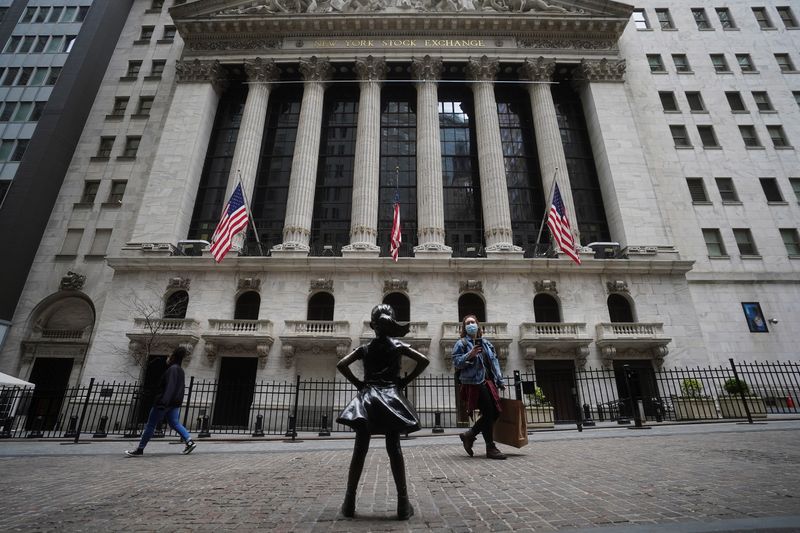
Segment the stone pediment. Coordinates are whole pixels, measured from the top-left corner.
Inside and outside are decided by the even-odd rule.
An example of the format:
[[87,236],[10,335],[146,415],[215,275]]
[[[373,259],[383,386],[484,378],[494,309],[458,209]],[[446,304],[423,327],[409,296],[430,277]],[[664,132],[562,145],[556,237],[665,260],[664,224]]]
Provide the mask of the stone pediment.
[[199,0],[170,9],[173,18],[198,17],[216,17],[304,15],[315,16],[319,15],[376,14],[380,15],[395,14],[403,15],[416,14],[445,13],[449,16],[456,14],[483,14],[551,16],[556,15],[572,16],[629,17],[632,7],[622,3],[604,0],[567,1],[563,0],[226,0]]

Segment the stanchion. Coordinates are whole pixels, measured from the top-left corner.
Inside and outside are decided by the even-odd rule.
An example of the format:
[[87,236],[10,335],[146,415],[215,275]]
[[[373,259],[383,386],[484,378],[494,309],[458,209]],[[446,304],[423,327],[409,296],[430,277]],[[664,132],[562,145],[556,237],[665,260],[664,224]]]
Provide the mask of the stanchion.
[[321,428],[318,434],[318,436],[330,436],[330,431],[328,428],[328,416],[327,414],[323,414],[321,418]]
[[263,415],[258,414],[256,418],[256,422],[255,429],[252,435],[254,437],[264,437],[263,424]]
[[435,411],[434,415],[435,419],[434,422],[434,426],[432,429],[432,433],[444,433],[444,429],[441,424],[441,414],[443,414],[439,411]]
[[105,415],[100,417],[99,425],[97,429],[93,435],[93,438],[107,438],[107,432],[106,428],[108,420],[108,416]]
[[209,438],[211,435],[209,429],[209,417],[204,414],[198,417],[198,424],[200,429],[198,433],[198,438]]
[[73,438],[77,435],[77,431],[78,415],[72,415],[68,423],[68,428],[64,435],[64,438]]

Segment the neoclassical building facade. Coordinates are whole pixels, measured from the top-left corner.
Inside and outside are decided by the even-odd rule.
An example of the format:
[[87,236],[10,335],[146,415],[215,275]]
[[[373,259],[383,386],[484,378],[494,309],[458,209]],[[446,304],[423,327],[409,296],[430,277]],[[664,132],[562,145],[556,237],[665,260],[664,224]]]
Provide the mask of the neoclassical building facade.
[[[637,369],[718,364],[728,360],[797,360],[792,324],[798,320],[797,204],[798,156],[788,147],[741,144],[748,126],[800,140],[799,81],[765,64],[759,79],[736,72],[720,79],[708,54],[745,55],[722,31],[700,33],[691,4],[679,0],[667,7],[679,27],[669,34],[656,2],[641,8],[604,0],[364,1],[200,0],[167,5],[136,1],[81,140],[0,357],[0,369],[33,379],[56,372],[69,384],[90,378],[147,379],[146,364],[180,344],[191,347],[188,374],[232,383],[301,376],[334,378],[336,360],[372,335],[367,322],[372,305],[389,301],[412,327],[407,341],[432,357],[431,373],[452,373],[449,357],[463,314],[476,313],[508,369],[533,370],[540,380],[567,369],[633,364]],[[240,183],[253,221],[222,262],[216,264],[206,247],[226,200]],[[554,185],[558,183],[582,264],[552,250],[545,221]],[[797,54],[798,36],[782,27],[769,35],[749,20],[752,2],[730,2],[744,34],[776,56]],[[745,93],[766,86],[776,103],[775,115],[731,114],[729,92]],[[389,257],[389,234],[394,199],[399,197],[403,242],[397,263]],[[774,179],[783,197],[766,202],[757,180]],[[174,42],[142,41],[142,28],[176,35]],[[671,55],[678,66],[653,71],[654,56]],[[116,116],[110,112],[121,98],[139,107]],[[695,66],[690,75],[679,69],[688,55]],[[98,185],[96,198],[83,195],[88,182]],[[732,202],[726,180],[738,186],[739,197]],[[694,93],[702,94],[704,109],[695,109]]]

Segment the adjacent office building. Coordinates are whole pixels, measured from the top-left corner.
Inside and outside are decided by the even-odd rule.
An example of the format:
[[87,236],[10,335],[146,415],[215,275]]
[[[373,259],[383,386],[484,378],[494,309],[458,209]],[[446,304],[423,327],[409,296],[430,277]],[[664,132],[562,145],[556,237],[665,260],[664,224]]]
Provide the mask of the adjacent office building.
[[[0,370],[65,386],[89,378],[152,379],[143,369],[179,344],[192,348],[187,373],[232,384],[302,376],[333,378],[337,359],[372,336],[367,323],[371,306],[386,300],[412,327],[406,341],[431,356],[431,373],[451,373],[449,357],[463,314],[476,313],[508,369],[532,369],[539,379],[578,367],[651,369],[739,360],[798,360],[795,335],[800,313],[800,94],[800,12],[786,0],[732,0],[710,8],[698,2],[645,0],[634,6],[606,0],[365,1],[203,0],[179,2],[135,0],[76,148],[18,304],[0,359]],[[205,249],[227,200],[240,184],[253,224],[220,264]],[[557,186],[581,264],[554,250],[545,221]],[[389,238],[395,202],[400,205],[402,241],[397,262],[391,259]]]

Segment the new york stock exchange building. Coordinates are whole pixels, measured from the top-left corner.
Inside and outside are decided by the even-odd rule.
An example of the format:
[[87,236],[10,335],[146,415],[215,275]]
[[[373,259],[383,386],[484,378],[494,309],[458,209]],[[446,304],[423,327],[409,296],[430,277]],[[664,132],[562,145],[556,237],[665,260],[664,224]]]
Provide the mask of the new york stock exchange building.
[[[157,380],[156,364],[178,345],[190,347],[186,376],[252,391],[261,381],[333,380],[337,360],[374,336],[368,324],[371,307],[387,301],[412,328],[405,341],[431,358],[428,375],[454,376],[450,356],[464,314],[477,314],[507,373],[526,372],[553,397],[567,397],[574,385],[554,378],[592,368],[619,374],[624,364],[641,372],[762,360],[797,361],[798,290],[799,162],[790,142],[800,142],[799,81],[772,64],[781,53],[798,61],[798,36],[782,30],[763,33],[752,19],[749,1],[731,2],[741,30],[729,40],[710,9],[711,31],[699,32],[692,3],[678,0],[666,6],[677,29],[667,32],[656,4],[638,8],[607,0],[196,0],[158,8],[136,0],[77,148],[2,352],[2,368],[33,381],[55,376],[69,387],[89,380]],[[207,248],[224,206],[239,183],[252,219],[219,264]],[[554,247],[546,222],[557,184],[581,264]],[[143,26],[175,33],[174,42],[136,46]],[[389,254],[395,200],[399,203],[402,239],[397,262]],[[749,95],[766,88],[776,109],[764,116]],[[739,55],[751,53],[759,71],[748,78],[739,71]],[[728,57],[731,73],[723,78],[708,54]],[[775,181],[781,198],[765,200],[764,179]],[[732,114],[733,92],[742,95],[747,113]],[[757,149],[741,139],[752,130],[762,139]],[[118,98],[128,98],[130,110],[114,113]],[[87,182],[99,184],[90,201],[84,195]],[[775,127],[785,136],[785,147],[777,145]]]

